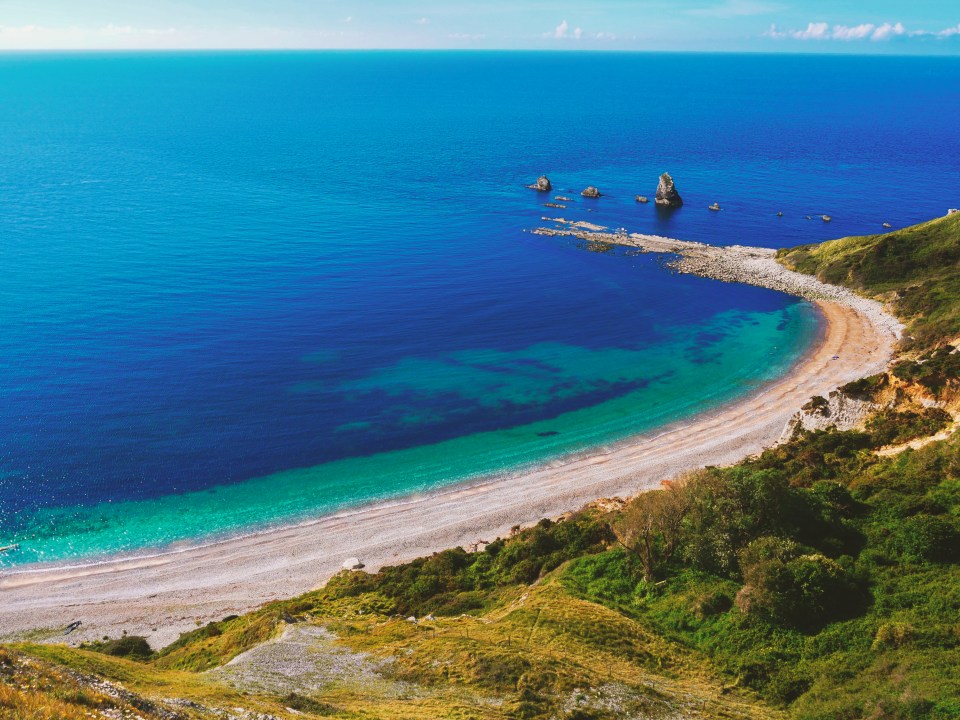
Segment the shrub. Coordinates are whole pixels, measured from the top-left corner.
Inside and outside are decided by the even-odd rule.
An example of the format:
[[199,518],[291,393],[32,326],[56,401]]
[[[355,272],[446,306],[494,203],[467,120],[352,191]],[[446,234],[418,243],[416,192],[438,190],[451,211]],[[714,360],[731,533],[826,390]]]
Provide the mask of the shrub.
[[893,542],[905,561],[912,562],[930,561],[935,562],[953,562],[960,559],[960,530],[955,520],[946,517],[921,514],[906,519],[899,527]]
[[111,640],[93,642],[81,645],[82,649],[87,649],[107,655],[139,661],[148,661],[155,655],[146,638],[140,636],[126,635],[122,637]]
[[840,617],[847,615],[862,606],[863,594],[840,564],[820,554],[812,552],[793,541],[775,537],[763,537],[751,543],[740,556],[745,584],[737,597],[737,605],[745,614],[758,616],[769,621],[804,630],[812,630]]

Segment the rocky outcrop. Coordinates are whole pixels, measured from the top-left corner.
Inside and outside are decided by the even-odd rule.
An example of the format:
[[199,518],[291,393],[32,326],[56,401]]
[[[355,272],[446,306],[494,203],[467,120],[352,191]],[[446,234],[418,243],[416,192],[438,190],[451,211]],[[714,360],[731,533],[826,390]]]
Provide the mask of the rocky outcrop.
[[649,203],[649,198],[645,196],[640,195],[636,195],[636,202],[643,204],[645,204]]
[[581,196],[589,198],[597,198],[601,197],[601,194],[597,188],[593,186],[589,186],[581,192]]
[[720,211],[721,209],[720,204],[716,202],[709,206],[708,205],[708,209],[712,211]]
[[552,184],[547,176],[543,175],[538,178],[535,184],[529,185],[526,187],[542,192],[550,192],[552,189]]
[[675,187],[674,182],[669,173],[665,172],[660,176],[655,198],[655,203],[659,206],[671,208],[677,208],[683,205],[682,199]]

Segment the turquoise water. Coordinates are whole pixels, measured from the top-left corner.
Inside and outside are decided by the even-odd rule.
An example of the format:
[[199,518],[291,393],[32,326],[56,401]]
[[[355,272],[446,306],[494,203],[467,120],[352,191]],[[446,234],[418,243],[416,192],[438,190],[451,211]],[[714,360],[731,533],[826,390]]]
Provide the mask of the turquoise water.
[[[546,213],[690,239],[781,246],[874,229],[885,219],[900,226],[944,212],[957,179],[954,98],[939,91],[959,75],[951,60],[788,58],[417,53],[0,55],[0,315],[0,543],[21,543],[2,563],[86,560],[300,519],[327,510],[526,466],[618,440],[729,401],[783,372],[808,347],[817,325],[809,306],[775,292],[670,274],[653,255],[591,252],[580,243],[528,234]],[[633,202],[634,193],[652,194],[661,171],[671,170],[688,205],[669,215]],[[546,210],[543,197],[522,187],[543,171],[551,175],[558,193],[577,198],[566,211]],[[922,179],[926,192],[908,207],[889,200]],[[583,202],[576,192],[597,183],[606,197]],[[663,69],[680,67],[688,82],[665,82]],[[804,218],[820,211],[835,217],[830,227]],[[894,97],[909,84],[910,112]],[[718,215],[704,208],[716,199],[726,209]]]

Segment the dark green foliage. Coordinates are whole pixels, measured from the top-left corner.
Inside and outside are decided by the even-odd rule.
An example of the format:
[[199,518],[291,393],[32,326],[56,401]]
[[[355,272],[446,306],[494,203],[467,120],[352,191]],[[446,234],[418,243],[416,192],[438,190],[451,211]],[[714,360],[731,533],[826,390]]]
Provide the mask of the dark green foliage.
[[952,518],[922,514],[907,518],[895,528],[891,543],[904,561],[918,563],[926,561],[935,562],[954,562],[960,559],[960,522]]
[[742,612],[782,625],[806,631],[814,630],[836,619],[854,614],[864,606],[864,592],[851,572],[838,562],[806,548],[791,540],[770,536],[758,538],[743,550],[740,560],[745,585],[737,596],[737,604]]
[[885,372],[868,377],[852,381],[840,387],[839,391],[846,396],[859,399],[871,399],[875,393],[889,385],[889,377]]
[[744,466],[772,469],[784,473],[792,486],[808,487],[821,480],[836,479],[858,471],[875,462],[870,451],[874,446],[871,434],[854,431],[843,432],[827,431],[802,431],[789,442],[763,452],[758,459],[745,461]]
[[960,593],[960,437],[884,459],[869,453],[873,439],[867,433],[803,433],[791,442],[732,469],[718,469],[692,482],[696,511],[685,523],[677,554],[661,585],[644,584],[622,550],[587,557],[570,564],[562,580],[573,593],[600,602],[647,623],[654,631],[704,652],[739,685],[756,689],[767,701],[787,707],[795,718],[927,717],[960,719]]
[[81,648],[90,650],[104,654],[139,661],[147,661],[155,655],[146,638],[139,636],[125,635],[120,638],[81,644]]
[[892,371],[895,376],[903,380],[920,384],[929,390],[933,395],[938,397],[944,389],[957,383],[960,378],[960,354],[951,346],[947,345],[924,355],[918,360],[906,360],[899,362],[894,366]]
[[455,615],[484,608],[492,599],[486,591],[513,584],[528,584],[572,558],[601,551],[614,539],[607,524],[591,513],[581,513],[562,522],[545,520],[507,540],[496,540],[479,553],[468,553],[461,548],[452,549],[396,567],[386,567],[376,574],[354,573],[342,574],[328,583],[328,590],[335,597],[347,597],[373,592],[380,593],[393,603],[392,611],[401,614],[424,615],[430,613],[438,615]]
[[889,407],[873,415],[866,423],[866,428],[871,434],[873,445],[878,446],[902,443],[920,437],[934,435],[952,422],[952,415],[941,408],[931,407],[918,410],[897,410]]

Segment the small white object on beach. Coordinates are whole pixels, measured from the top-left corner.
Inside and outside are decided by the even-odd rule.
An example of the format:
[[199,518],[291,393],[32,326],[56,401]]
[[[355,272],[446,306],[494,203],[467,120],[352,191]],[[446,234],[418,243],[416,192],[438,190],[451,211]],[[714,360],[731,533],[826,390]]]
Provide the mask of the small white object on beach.
[[365,566],[361,561],[361,560],[355,557],[352,557],[345,560],[342,565],[342,568],[346,570],[354,571],[363,569]]

